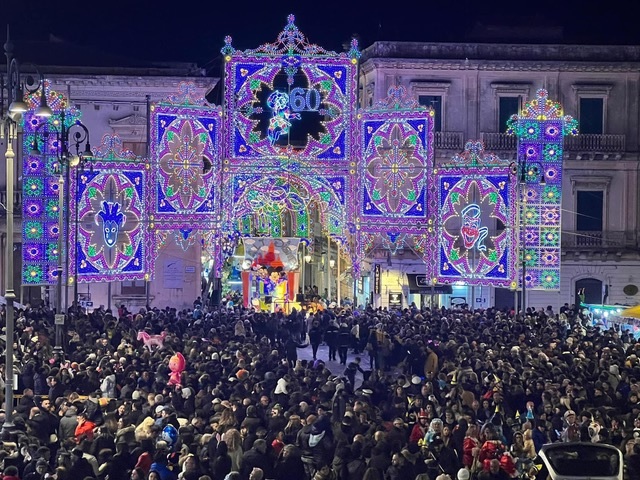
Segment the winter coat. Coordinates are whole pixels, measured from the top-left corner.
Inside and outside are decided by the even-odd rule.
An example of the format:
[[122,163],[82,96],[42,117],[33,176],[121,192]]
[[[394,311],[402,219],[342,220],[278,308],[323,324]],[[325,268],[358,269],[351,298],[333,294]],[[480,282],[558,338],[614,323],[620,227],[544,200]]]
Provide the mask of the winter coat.
[[271,478],[271,462],[269,456],[261,453],[254,448],[252,448],[243,454],[241,474],[242,478],[248,479],[249,475],[255,466],[256,467],[261,468],[264,473],[264,478]]
[[60,421],[58,433],[59,441],[62,442],[75,436],[75,431],[77,423],[76,407],[69,407]]
[[89,420],[87,420],[81,424],[78,424],[75,429],[74,436],[75,434],[76,443],[80,444],[84,439],[93,440],[95,424]]
[[301,479],[305,478],[305,472],[304,465],[300,457],[296,456],[290,456],[280,460],[276,465],[274,476],[275,480],[286,480]]
[[101,383],[100,388],[103,398],[116,398],[116,376],[113,374],[109,374],[111,375],[106,376]]

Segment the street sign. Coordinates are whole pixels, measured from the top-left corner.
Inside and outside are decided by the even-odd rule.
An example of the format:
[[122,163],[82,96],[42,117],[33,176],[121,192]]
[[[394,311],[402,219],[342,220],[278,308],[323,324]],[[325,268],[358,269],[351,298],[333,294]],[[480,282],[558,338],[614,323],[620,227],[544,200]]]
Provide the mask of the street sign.
[[56,314],[55,317],[55,325],[64,325],[65,323],[65,315],[63,314]]

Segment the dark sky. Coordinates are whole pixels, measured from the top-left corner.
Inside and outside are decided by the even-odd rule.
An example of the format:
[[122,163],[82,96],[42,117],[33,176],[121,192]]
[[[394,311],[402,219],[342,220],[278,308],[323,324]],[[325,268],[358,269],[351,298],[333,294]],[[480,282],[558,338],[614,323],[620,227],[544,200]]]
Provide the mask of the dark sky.
[[474,29],[479,24],[498,24],[521,28],[548,25],[563,28],[565,43],[608,44],[640,44],[640,29],[636,28],[633,2],[620,0],[605,2],[579,2],[575,0],[503,1],[438,0],[402,1],[323,0],[319,1],[300,0],[293,2],[226,0],[180,1],[150,0],[66,0],[0,0],[0,25],[10,23],[17,43],[22,40],[45,40],[52,34],[66,41],[111,54],[144,60],[198,62],[202,67],[218,55],[225,35],[232,34],[236,48],[253,48],[264,42],[271,42],[283,28],[289,13],[296,14],[296,23],[312,42],[332,50],[342,50],[342,44],[357,32],[364,48],[377,40],[436,41],[472,41]]

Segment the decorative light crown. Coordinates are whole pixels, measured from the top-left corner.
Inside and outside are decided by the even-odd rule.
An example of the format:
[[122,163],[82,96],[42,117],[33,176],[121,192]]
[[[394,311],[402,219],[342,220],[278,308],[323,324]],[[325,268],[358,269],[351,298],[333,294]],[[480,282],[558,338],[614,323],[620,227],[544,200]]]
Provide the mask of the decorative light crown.
[[[360,58],[361,53],[358,49],[358,41],[354,37],[351,41],[350,50],[346,53],[338,53],[324,49],[318,45],[309,43],[306,37],[298,28],[295,24],[295,16],[291,13],[287,18],[288,22],[283,31],[279,33],[276,42],[272,43],[266,43],[254,49],[249,49],[242,52],[245,55],[265,55],[269,56],[278,55],[286,55],[291,56],[296,55],[309,56],[340,57],[346,56],[356,60]],[[221,49],[221,53],[226,56],[234,55],[237,51],[232,45],[232,38],[228,35],[225,39],[225,46]]]

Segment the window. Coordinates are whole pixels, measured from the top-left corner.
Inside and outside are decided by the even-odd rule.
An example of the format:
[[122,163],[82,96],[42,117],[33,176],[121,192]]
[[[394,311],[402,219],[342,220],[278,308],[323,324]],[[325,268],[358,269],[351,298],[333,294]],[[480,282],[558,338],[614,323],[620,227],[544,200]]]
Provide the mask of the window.
[[438,95],[419,95],[418,100],[420,105],[430,107],[435,111],[434,124],[434,132],[438,132],[442,131],[442,96]]
[[579,116],[580,134],[604,134],[604,98],[585,97],[581,97],[579,107]]
[[446,116],[446,106],[447,96],[451,85],[450,81],[441,79],[433,80],[426,80],[421,79],[410,82],[410,91],[413,97],[417,99],[420,105],[430,107],[434,109],[434,132],[439,132],[446,131],[448,127]]
[[521,107],[524,99],[530,98],[531,89],[533,88],[533,84],[526,82],[492,82],[490,85],[493,91],[494,96],[495,120],[496,124],[494,128],[493,132],[506,133],[507,128],[506,123],[512,115],[520,113]]
[[146,286],[144,280],[134,280],[132,281],[123,281],[121,284],[121,295],[144,295],[146,292]]
[[499,133],[506,133],[507,129],[507,122],[511,117],[513,115],[518,114],[520,109],[521,97],[517,96],[499,96],[499,102],[498,125]]
[[577,202],[577,211],[576,226],[578,231],[596,231],[601,232],[603,229],[603,215],[604,191],[596,191],[580,190],[576,192]]

